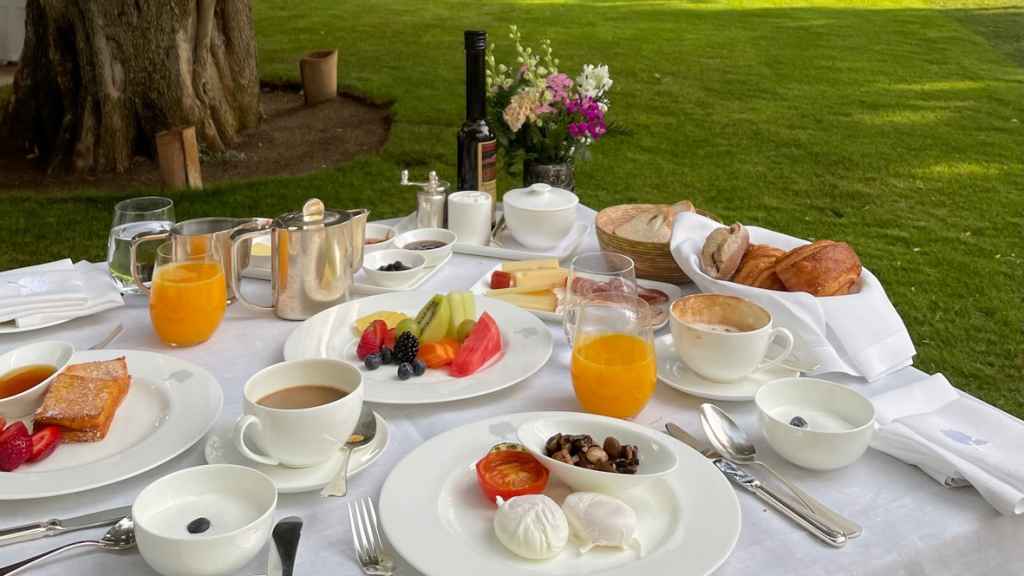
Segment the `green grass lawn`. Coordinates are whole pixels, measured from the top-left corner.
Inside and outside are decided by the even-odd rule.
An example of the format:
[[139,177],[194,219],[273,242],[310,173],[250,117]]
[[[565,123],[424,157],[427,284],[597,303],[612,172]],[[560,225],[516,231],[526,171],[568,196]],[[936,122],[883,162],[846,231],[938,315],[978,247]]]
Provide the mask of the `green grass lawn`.
[[[507,57],[506,26],[516,22],[532,43],[549,36],[565,69],[597,61],[609,64],[615,84],[611,117],[630,131],[596,145],[592,162],[578,167],[578,190],[584,202],[596,208],[623,202],[689,199],[727,219],[759,224],[803,237],[847,239],[883,282],[914,337],[921,370],[944,372],[957,386],[1024,417],[1024,5],[1020,0],[831,0],[553,1],[470,2],[401,0],[366,2],[254,0],[261,70],[265,79],[296,80],[298,55],[311,48],[340,47],[344,87],[395,104],[391,139],[381,154],[304,177],[237,183],[177,196],[179,218],[202,215],[274,215],[315,194],[336,206],[372,208],[374,217],[396,216],[413,209],[413,193],[396,185],[402,166],[421,174],[431,168],[454,180],[455,132],[463,114],[462,29],[486,28]],[[0,227],[5,233],[0,269],[62,256],[102,259],[111,208],[116,199],[138,191],[32,194],[12,191],[1,196]]]

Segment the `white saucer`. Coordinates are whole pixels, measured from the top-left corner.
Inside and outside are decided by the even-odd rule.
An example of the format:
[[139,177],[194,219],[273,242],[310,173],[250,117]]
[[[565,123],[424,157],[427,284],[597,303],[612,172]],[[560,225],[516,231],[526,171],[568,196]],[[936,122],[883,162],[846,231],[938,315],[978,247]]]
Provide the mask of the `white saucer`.
[[655,349],[657,360],[657,373],[658,379],[673,388],[697,397],[714,400],[731,401],[752,401],[759,388],[769,382],[783,378],[799,376],[799,371],[781,366],[776,366],[755,372],[742,379],[732,382],[718,382],[706,379],[692,371],[680,358],[674,346],[672,335],[667,334],[655,339]]
[[[206,461],[210,464],[235,464],[250,467],[263,473],[272,479],[280,493],[298,493],[319,490],[333,478],[338,469],[340,453],[321,465],[304,468],[291,468],[280,466],[273,466],[252,462],[238,452],[232,439],[234,422],[220,425],[209,434],[204,451]],[[368,444],[353,451],[348,464],[348,477],[354,476],[374,462],[387,448],[390,438],[388,422],[376,411],[377,433],[373,441]]]

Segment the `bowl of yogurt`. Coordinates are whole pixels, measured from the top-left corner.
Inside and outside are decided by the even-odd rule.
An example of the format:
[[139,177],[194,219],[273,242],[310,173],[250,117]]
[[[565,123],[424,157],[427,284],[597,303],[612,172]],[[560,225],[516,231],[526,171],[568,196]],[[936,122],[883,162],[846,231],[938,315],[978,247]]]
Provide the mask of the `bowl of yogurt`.
[[133,502],[132,513],[139,550],[145,561],[155,570],[165,576],[209,576],[234,573],[245,566],[260,552],[269,537],[277,502],[277,490],[272,480],[264,474],[248,467],[232,465],[204,465],[185,469],[160,478],[145,488]]
[[777,453],[792,463],[808,469],[824,471],[837,469],[850,465],[863,455],[870,443],[874,429],[875,411],[872,402],[848,386],[820,379],[796,377],[777,380],[761,386],[755,397],[761,429],[768,442]]

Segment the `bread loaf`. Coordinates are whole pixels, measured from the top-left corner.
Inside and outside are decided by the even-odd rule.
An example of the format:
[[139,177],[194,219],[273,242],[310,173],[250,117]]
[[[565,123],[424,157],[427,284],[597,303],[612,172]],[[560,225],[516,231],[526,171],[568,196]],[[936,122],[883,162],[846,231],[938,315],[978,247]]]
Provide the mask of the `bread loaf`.
[[855,288],[862,269],[861,263],[855,251],[847,243],[828,240],[819,240],[792,250],[776,262],[775,271],[787,290],[795,292],[806,292],[818,297],[845,295]]

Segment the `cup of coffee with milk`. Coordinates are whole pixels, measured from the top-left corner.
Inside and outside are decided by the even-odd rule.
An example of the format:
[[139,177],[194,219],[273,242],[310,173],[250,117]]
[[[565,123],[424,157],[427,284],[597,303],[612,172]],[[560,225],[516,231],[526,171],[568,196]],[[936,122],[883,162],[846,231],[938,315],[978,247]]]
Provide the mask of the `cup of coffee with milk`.
[[276,364],[259,371],[246,382],[243,391],[243,414],[235,423],[234,444],[242,455],[257,463],[295,467],[315,466],[330,459],[350,437],[361,413],[364,393],[361,372],[348,362],[323,358],[290,361]]
[[[752,373],[781,363],[792,352],[794,341],[792,334],[784,328],[773,326],[773,317],[769,311],[753,302],[739,297],[719,294],[694,294],[677,299],[672,303],[670,323],[675,349],[688,367],[705,379],[722,382],[731,382],[744,378]],[[783,351],[772,358],[767,357],[770,344],[777,340]]]

